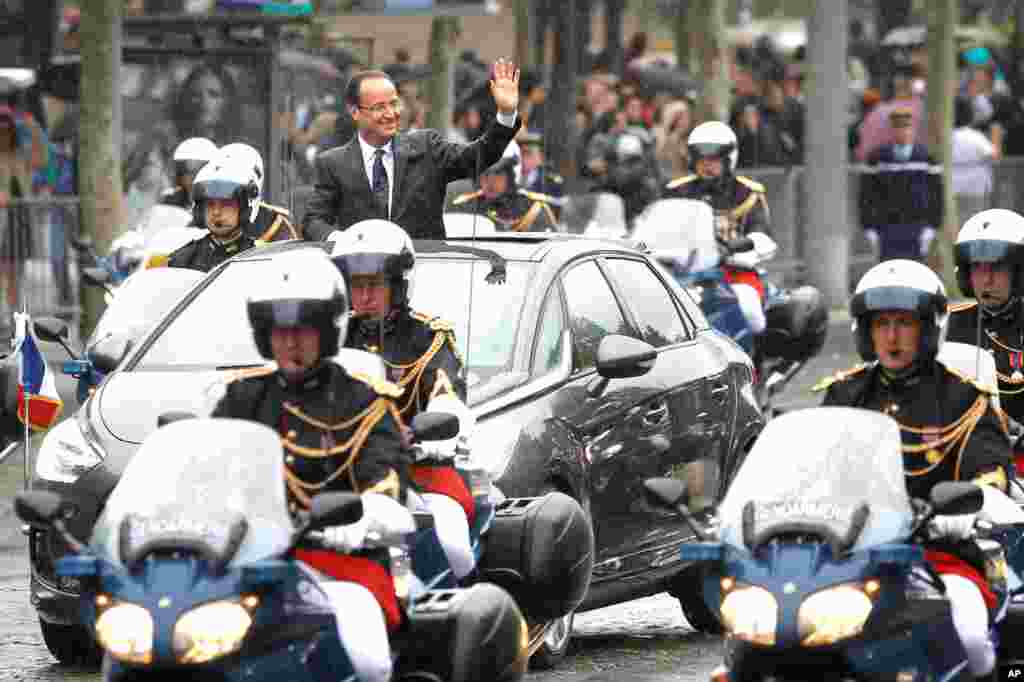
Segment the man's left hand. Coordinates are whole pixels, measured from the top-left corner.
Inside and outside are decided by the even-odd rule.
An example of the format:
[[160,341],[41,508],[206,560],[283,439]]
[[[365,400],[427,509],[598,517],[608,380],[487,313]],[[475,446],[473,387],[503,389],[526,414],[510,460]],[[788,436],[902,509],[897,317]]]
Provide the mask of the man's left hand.
[[507,114],[513,114],[517,112],[519,97],[519,83],[520,73],[515,64],[504,59],[498,59],[494,64],[492,70],[492,78],[489,83],[492,96],[499,112]]

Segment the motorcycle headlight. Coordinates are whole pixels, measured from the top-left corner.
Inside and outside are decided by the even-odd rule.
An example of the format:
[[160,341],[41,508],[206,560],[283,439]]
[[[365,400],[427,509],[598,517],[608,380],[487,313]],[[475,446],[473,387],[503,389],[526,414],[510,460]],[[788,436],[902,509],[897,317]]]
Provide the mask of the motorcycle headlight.
[[99,645],[113,657],[124,662],[134,664],[149,664],[152,660],[154,628],[154,621],[148,610],[140,606],[125,602],[115,602],[101,594],[96,601],[99,612],[95,625],[96,638]]
[[770,646],[775,643],[778,620],[778,603],[774,596],[765,588],[734,582],[730,577],[722,580],[723,597],[720,610],[722,621],[725,628],[731,635],[760,645]]
[[798,610],[798,630],[802,646],[825,646],[860,633],[873,607],[873,599],[880,589],[877,579],[864,582],[849,583],[829,588],[813,594],[805,599]]
[[56,426],[47,434],[37,454],[35,467],[36,475],[41,479],[54,482],[73,483],[82,475],[100,463],[102,459],[101,455],[88,443],[75,419],[67,419]]
[[173,635],[173,649],[179,663],[194,664],[203,663],[234,652],[241,647],[243,640],[253,621],[252,614],[259,602],[258,596],[250,595],[237,600],[227,600],[212,602],[192,609],[181,616],[175,624]]

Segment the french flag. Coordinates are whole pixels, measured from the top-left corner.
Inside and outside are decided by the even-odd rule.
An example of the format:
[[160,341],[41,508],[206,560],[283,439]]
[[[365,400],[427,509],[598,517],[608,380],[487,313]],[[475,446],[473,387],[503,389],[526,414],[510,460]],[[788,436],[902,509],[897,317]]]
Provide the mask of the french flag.
[[57,392],[54,377],[47,365],[32,331],[30,316],[24,313],[14,313],[15,323],[15,352],[18,358],[19,373],[17,415],[20,421],[35,431],[44,431],[50,428],[61,415],[63,404]]

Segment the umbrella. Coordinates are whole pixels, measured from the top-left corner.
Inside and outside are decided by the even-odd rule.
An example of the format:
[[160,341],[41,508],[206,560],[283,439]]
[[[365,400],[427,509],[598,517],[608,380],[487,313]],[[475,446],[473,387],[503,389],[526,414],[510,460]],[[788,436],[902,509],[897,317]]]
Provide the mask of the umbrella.
[[921,25],[919,26],[906,26],[893,29],[884,37],[881,43],[882,47],[912,47],[922,45],[926,42],[927,32],[926,26]]
[[[1008,44],[1008,38],[997,29],[989,26],[968,26],[958,25],[954,31],[957,42],[983,45],[1004,46]],[[909,48],[924,45],[927,38],[927,27],[923,25],[894,28],[883,39],[881,43],[882,47]]]
[[701,88],[684,72],[676,68],[658,63],[648,65],[630,69],[630,74],[638,83],[644,95],[650,97],[663,92],[679,98],[695,99],[699,93]]
[[283,49],[278,52],[278,61],[281,66],[287,69],[312,71],[324,78],[339,80],[343,77],[342,73],[330,59],[294,49]]

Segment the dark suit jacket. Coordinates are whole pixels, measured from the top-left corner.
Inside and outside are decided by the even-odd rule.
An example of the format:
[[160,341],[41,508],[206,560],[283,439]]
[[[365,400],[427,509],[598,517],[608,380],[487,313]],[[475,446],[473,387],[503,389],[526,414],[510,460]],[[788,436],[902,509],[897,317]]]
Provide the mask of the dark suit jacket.
[[[467,145],[448,142],[437,130],[427,129],[396,135],[393,141],[394,165],[391,210],[391,220],[407,231],[413,239],[442,239],[445,235],[442,216],[447,183],[458,179],[471,178],[500,159],[505,149],[516,133],[520,123],[518,117],[514,128],[494,122],[482,137]],[[303,222],[305,239],[322,242],[333,230],[342,230],[364,219],[386,218],[371,191],[358,140],[354,137],[344,145],[323,152],[316,158],[317,180]]]

